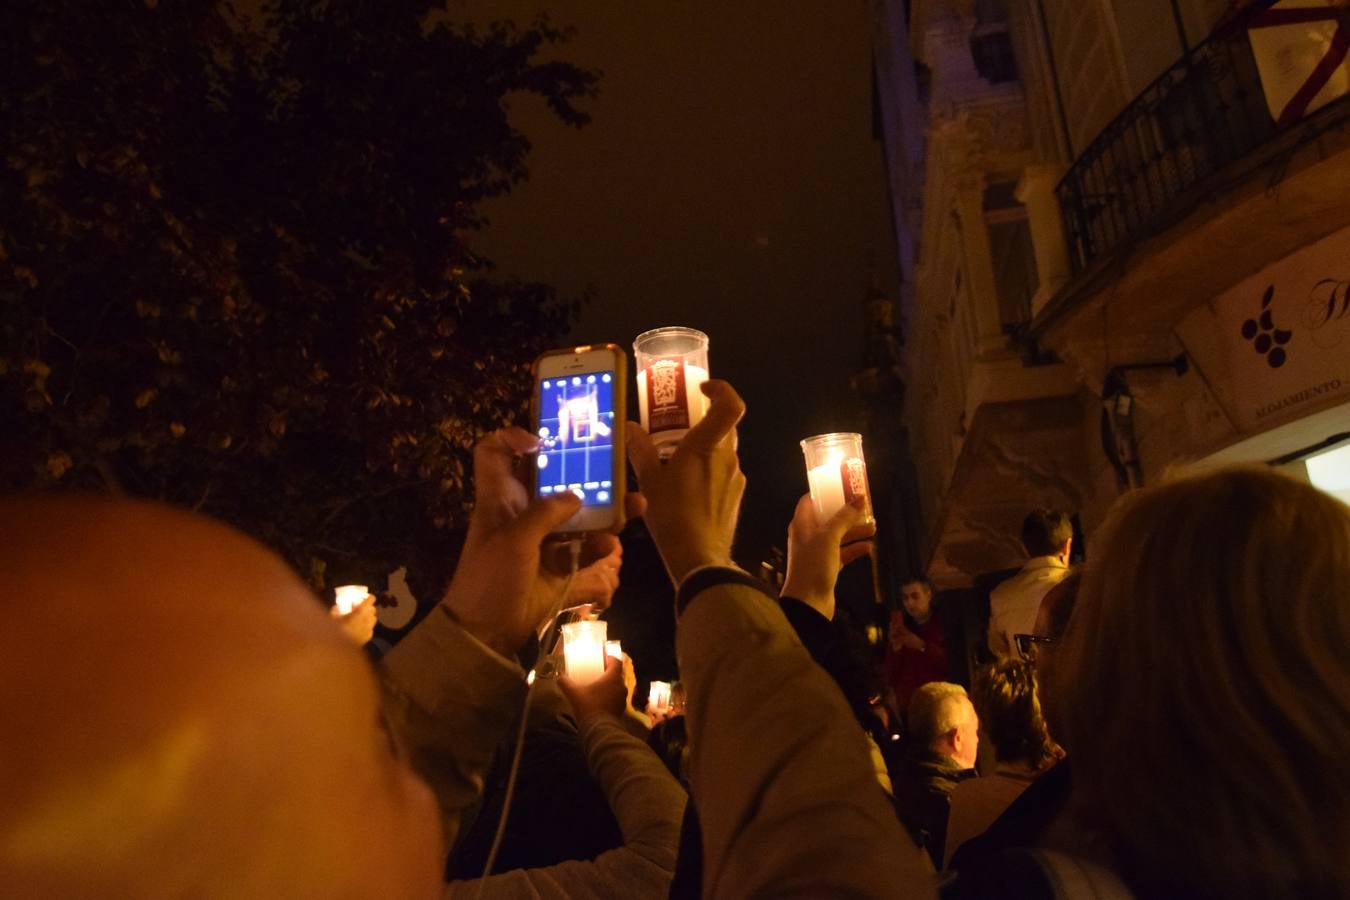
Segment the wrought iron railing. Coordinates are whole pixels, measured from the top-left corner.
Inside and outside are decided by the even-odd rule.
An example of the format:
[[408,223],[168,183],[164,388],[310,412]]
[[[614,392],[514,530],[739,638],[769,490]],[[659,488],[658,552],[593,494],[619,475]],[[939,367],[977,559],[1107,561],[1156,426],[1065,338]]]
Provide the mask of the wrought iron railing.
[[1083,152],[1056,187],[1074,276],[1081,274],[1089,265],[1119,246],[1165,226],[1190,191],[1225,166],[1241,158],[1274,134],[1275,125],[1267,109],[1252,50],[1243,28],[1229,28],[1198,46],[1154,81],[1109,124]]

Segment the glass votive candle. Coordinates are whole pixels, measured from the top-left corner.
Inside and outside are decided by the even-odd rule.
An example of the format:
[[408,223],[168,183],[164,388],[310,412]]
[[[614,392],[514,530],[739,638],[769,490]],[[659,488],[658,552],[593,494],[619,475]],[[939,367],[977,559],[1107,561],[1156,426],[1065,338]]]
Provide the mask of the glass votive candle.
[[600,678],[605,670],[607,623],[600,620],[583,620],[562,625],[561,629],[566,672],[569,677],[581,684],[589,684]]
[[344,585],[335,587],[336,606],[340,614],[347,615],[355,608],[361,604],[369,594],[368,586],[362,585]]
[[801,444],[805,459],[810,494],[819,520],[824,522],[857,497],[863,498],[864,521],[871,524],[875,521],[868,487],[861,435],[854,433],[832,433],[806,438]]
[[671,699],[671,684],[663,681],[651,681],[649,690],[648,709],[657,712],[665,712],[669,710]]
[[606,640],[604,646],[605,653],[606,655],[622,662],[623,654],[620,640]]
[[709,377],[708,354],[709,339],[705,333],[687,327],[665,327],[644,332],[634,340],[640,425],[651,437],[661,458],[665,459],[673,454],[684,434],[704,417],[709,404],[700,387]]

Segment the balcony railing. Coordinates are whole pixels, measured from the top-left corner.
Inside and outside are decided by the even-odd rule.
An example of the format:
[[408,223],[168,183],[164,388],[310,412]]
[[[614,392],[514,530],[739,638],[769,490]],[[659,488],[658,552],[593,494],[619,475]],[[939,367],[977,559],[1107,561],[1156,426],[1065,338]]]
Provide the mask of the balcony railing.
[[1200,45],[1156,79],[1093,140],[1055,188],[1063,217],[1073,275],[1080,275],[1092,263],[1123,244],[1164,227],[1184,196],[1226,165],[1240,159],[1275,133],[1275,125],[1267,109],[1252,49],[1243,28],[1229,28]]

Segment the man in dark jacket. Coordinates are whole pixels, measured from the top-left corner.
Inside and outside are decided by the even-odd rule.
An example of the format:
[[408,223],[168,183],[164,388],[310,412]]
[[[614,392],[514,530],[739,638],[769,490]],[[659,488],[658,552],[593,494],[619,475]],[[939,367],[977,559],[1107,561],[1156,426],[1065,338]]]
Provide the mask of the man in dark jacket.
[[942,865],[951,793],[959,782],[977,776],[974,767],[978,742],[978,715],[962,686],[944,682],[932,682],[919,688],[912,697],[908,717],[910,748],[894,786],[897,812],[916,842],[928,852],[936,869]]

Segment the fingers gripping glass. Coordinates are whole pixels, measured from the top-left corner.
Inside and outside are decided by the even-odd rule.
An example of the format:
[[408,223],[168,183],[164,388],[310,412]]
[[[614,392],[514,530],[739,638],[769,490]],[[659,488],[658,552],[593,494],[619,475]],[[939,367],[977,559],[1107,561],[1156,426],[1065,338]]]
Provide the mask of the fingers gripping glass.
[[1052,645],[1058,642],[1051,636],[1020,633],[1012,636],[1018,653],[1021,658],[1028,660],[1034,658],[1036,646]]

